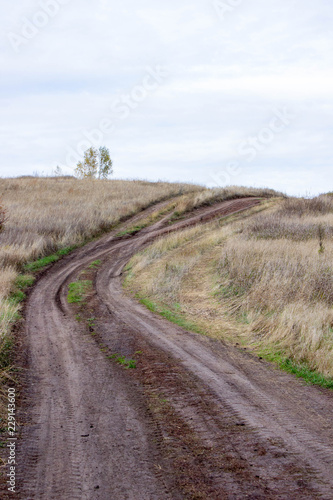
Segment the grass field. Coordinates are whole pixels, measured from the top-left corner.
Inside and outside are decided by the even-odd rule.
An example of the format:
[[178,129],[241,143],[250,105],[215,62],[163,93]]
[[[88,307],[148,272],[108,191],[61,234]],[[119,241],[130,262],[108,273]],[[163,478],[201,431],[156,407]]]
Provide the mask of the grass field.
[[103,233],[112,229],[121,221],[160,201],[167,200],[176,196],[181,198],[189,193],[196,194],[204,189],[200,186],[161,182],[98,180],[78,180],[74,178],[49,178],[27,177],[26,178],[0,179],[0,206],[5,206],[7,219],[0,237],[0,433],[6,426],[6,386],[11,383],[16,370],[12,365],[15,341],[12,334],[13,325],[20,320],[20,312],[27,287],[33,284],[36,272],[55,262],[78,246]]
[[244,215],[194,228],[160,239],[131,260],[125,284],[143,300],[153,304],[156,310],[169,311],[176,321],[194,324],[198,330],[214,337],[240,344],[277,363],[282,367],[313,381],[333,386],[329,379],[333,377],[333,212],[333,196],[325,195],[311,200],[303,199],[273,199]]
[[[333,372],[330,354],[332,315],[330,308],[331,293],[330,246],[333,230],[331,198],[325,198],[311,204],[283,200],[283,195],[270,190],[233,187],[222,189],[207,189],[193,185],[138,181],[82,181],[72,178],[28,178],[0,179],[0,204],[6,207],[8,219],[0,236],[0,417],[5,409],[1,395],[4,382],[12,376],[10,369],[13,340],[11,333],[13,325],[20,319],[20,311],[27,287],[33,284],[37,272],[91,239],[116,227],[119,222],[160,201],[170,201],[160,210],[153,211],[146,220],[141,221],[138,228],[126,227],[125,232],[133,232],[157,220],[166,213],[173,211],[173,219],[181,218],[192,209],[230,199],[249,196],[264,197],[267,215],[252,216],[245,225],[241,215],[224,227],[217,223],[191,229],[159,241],[142,254],[133,259],[128,279],[129,284],[153,310],[158,310],[170,320],[220,338],[239,339],[242,343],[264,349],[269,346],[268,357],[272,353],[286,353],[294,360],[304,360],[313,368],[327,374]],[[284,283],[280,286],[276,248],[284,249],[280,261],[282,269],[286,260],[291,274],[284,274]],[[298,289],[290,303],[286,290],[297,284]],[[309,285],[300,291],[301,275]],[[249,276],[258,276],[249,288]],[[274,280],[280,287],[278,293],[274,293]],[[280,208],[276,207],[277,196],[282,204]],[[272,343],[279,346],[279,350],[270,348]],[[260,300],[264,290],[266,303]],[[260,211],[264,207],[257,207],[252,212]],[[271,267],[274,259],[275,271]]]
[[17,281],[24,268],[28,281],[32,279],[31,273],[57,260],[77,246],[97,235],[109,230],[122,220],[159,201],[191,192],[200,192],[203,188],[191,185],[165,183],[161,182],[153,183],[142,181],[121,181],[79,180],[72,178],[28,178],[0,179],[0,199],[7,211],[8,220],[5,225],[5,229],[0,234],[0,329],[2,342],[6,345],[11,326],[19,316],[19,299],[24,297],[23,287]]
[[[177,218],[193,208],[236,197],[262,195],[264,191],[245,188],[207,189],[194,185],[160,182],[103,180],[81,180],[63,177],[49,178],[25,177],[0,180],[0,201],[5,207],[8,219],[0,236],[0,354],[2,350],[1,343],[7,347],[11,327],[19,317],[20,301],[25,298],[21,274],[25,274],[27,284],[33,282],[33,274],[47,265],[54,263],[77,246],[102,233],[111,230],[121,221],[160,201],[170,199],[170,205],[163,210],[173,210]],[[149,217],[147,224],[158,218],[160,214],[156,212]],[[274,195],[273,191],[265,190],[265,195],[270,196]]]

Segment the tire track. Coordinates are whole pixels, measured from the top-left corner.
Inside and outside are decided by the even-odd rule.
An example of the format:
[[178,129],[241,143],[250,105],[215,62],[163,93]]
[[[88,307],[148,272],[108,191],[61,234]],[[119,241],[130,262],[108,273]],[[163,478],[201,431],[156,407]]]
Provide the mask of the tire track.
[[[137,303],[134,308],[129,299],[125,304],[119,280],[110,281],[109,290],[105,291],[105,278],[101,269],[101,281],[98,285],[98,292],[111,310],[118,315],[121,321],[135,327],[141,334],[149,336],[150,341],[166,352],[170,353],[186,368],[202,380],[216,395],[222,403],[227,403],[238,417],[242,421],[254,429],[262,437],[269,440],[278,438],[282,440],[288,449],[295,453],[313,469],[320,474],[327,485],[318,485],[319,490],[328,498],[333,498],[333,444],[332,431],[324,433],[322,428],[318,427],[316,432],[309,428],[307,421],[309,416],[306,412],[294,414],[292,407],[300,399],[295,396],[290,402],[283,395],[283,386],[279,389],[275,388],[274,373],[264,369],[262,376],[271,378],[272,388],[265,393],[260,385],[255,385],[238,369],[223,358],[218,356],[203,342],[201,337],[189,333],[185,339],[180,328],[172,326],[172,334],[168,323],[159,318],[147,319],[147,312]],[[329,394],[328,400],[323,396],[322,404],[329,407],[332,415],[333,410],[332,399]],[[308,387],[309,393],[316,392],[316,388]],[[295,381],[295,389],[301,385],[300,381]],[[328,427],[330,418],[328,415],[325,420]],[[178,335],[173,331],[177,330]]]
[[[20,466],[20,499],[119,499],[130,498],[159,499],[170,498],[164,473],[156,469],[155,460],[159,453],[159,445],[154,446],[149,442],[150,420],[145,416],[136,396],[137,390],[124,373],[106,359],[94,342],[82,334],[66,300],[67,284],[92,261],[102,258],[106,262],[98,272],[95,285],[98,299],[102,301],[117,323],[148,340],[161,352],[171,355],[188,375],[195,378],[202,389],[213,392],[222,412],[245,423],[261,440],[282,442],[284,449],[295,455],[295,460],[314,470],[313,486],[323,498],[333,498],[333,462],[332,449],[333,439],[330,423],[333,407],[331,394],[309,387],[235,350],[183,330],[152,314],[123,294],[120,281],[123,268],[132,255],[155,238],[218,216],[224,216],[244,210],[258,203],[254,198],[230,201],[201,209],[170,226],[163,227],[167,219],[143,230],[134,237],[120,239],[111,234],[78,250],[52,267],[37,283],[28,300],[24,338],[29,360],[26,387],[26,397],[30,402],[25,410],[26,416],[18,458]],[[185,415],[187,408],[174,396],[175,403]],[[325,425],[319,427],[316,419]]]

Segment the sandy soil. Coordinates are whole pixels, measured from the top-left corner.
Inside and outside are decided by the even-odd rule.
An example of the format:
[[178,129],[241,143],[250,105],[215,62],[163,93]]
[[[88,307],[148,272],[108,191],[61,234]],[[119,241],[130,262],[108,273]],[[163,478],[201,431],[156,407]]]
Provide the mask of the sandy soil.
[[[18,445],[19,499],[98,500],[137,499],[294,499],[333,498],[333,432],[331,422],[333,411],[333,392],[308,386],[247,353],[184,330],[147,310],[123,292],[121,282],[123,268],[133,254],[157,237],[180,228],[253,207],[259,200],[243,199],[225,202],[198,210],[172,225],[168,224],[167,217],[131,237],[118,238],[112,233],[80,249],[58,262],[42,275],[30,293],[26,307],[24,328],[20,334],[26,370],[20,414],[22,430]],[[93,279],[94,287],[83,307],[70,305],[67,301],[68,284],[77,279],[82,271],[86,272],[85,279]],[[116,352],[137,360],[137,367],[128,371],[109,357]],[[87,267],[98,258],[102,264],[94,270]]]

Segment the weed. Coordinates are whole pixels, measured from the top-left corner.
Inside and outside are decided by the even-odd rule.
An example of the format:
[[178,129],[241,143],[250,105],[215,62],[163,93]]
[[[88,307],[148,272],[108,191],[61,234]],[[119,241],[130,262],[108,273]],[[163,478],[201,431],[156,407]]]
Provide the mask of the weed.
[[184,316],[169,309],[161,306],[153,302],[149,299],[145,297],[141,297],[138,293],[136,296],[143,305],[153,312],[158,313],[169,321],[174,323],[183,328],[187,330],[193,331],[197,333],[205,334],[202,329],[192,322],[188,321]]
[[73,251],[73,250],[77,248],[77,246],[75,245],[71,245],[73,246],[70,246],[60,249],[57,253],[58,256],[63,256],[67,255]]
[[291,359],[285,356],[279,351],[274,352],[274,347],[270,349],[261,350],[257,351],[260,356],[268,361],[273,362],[279,366],[283,370],[296,376],[296,377],[304,379],[308,383],[314,385],[319,385],[325,388],[333,389],[333,377],[327,377],[317,371],[311,370],[306,362],[301,363],[297,363]]
[[96,319],[95,317],[92,317],[87,319],[88,326],[92,328],[95,327],[95,323]]
[[28,263],[23,266],[24,270],[27,271],[33,272],[37,272],[41,270],[47,266],[58,261],[63,256],[67,255],[77,247],[74,246],[68,246],[70,247],[63,248],[51,255],[46,256],[36,260]]
[[11,294],[8,300],[12,303],[14,304],[18,304],[26,299],[26,295],[23,291],[19,290],[17,290]]
[[6,213],[7,212],[6,210],[0,202],[0,231],[1,233],[4,229],[4,225],[7,220]]
[[24,265],[24,270],[28,271],[35,272],[39,271],[45,267],[53,263],[58,261],[60,257],[56,254],[53,254],[39,259],[35,261],[27,263],[28,264]]
[[92,286],[92,281],[88,280],[83,280],[81,281],[74,282],[69,284],[68,291],[68,295],[67,297],[68,303],[82,303],[88,291]]
[[127,368],[131,369],[135,369],[136,367],[136,360],[132,359],[128,360],[127,361]]
[[114,359],[117,363],[121,365],[125,368],[128,369],[135,369],[137,361],[133,359],[129,359],[124,356],[117,353],[115,353],[113,354],[108,356],[109,359]]
[[302,198],[289,198],[285,200],[278,212],[289,217],[303,217],[307,215],[315,215],[315,216],[328,214],[333,212],[333,201],[331,197],[327,195],[321,195],[310,199]]
[[88,267],[90,269],[94,269],[98,268],[101,264],[101,260],[95,260],[95,261],[91,263]]
[[12,358],[12,350],[14,343],[14,342],[12,337],[7,337],[2,340],[1,344],[0,355],[0,369],[3,370],[7,369],[11,366]]
[[22,274],[17,277],[15,282],[15,286],[21,290],[23,290],[33,285],[35,278],[33,275],[29,274]]
[[133,235],[137,233],[147,226],[147,224],[144,224],[143,222],[143,224],[135,226],[126,230],[120,232],[115,236],[120,237],[128,235]]

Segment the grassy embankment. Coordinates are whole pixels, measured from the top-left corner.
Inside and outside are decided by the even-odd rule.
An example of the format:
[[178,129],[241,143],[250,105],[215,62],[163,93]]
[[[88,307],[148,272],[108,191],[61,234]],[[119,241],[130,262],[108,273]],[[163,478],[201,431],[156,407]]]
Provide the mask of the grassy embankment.
[[[145,305],[187,328],[252,349],[259,355],[277,363],[281,367],[313,383],[317,383],[327,387],[333,387],[333,245],[333,197],[326,195],[311,200],[301,199],[282,199],[267,201],[265,206],[255,208],[244,214],[196,227],[162,238],[134,257],[129,264],[125,285],[139,297]],[[267,210],[256,213],[263,208]]]

